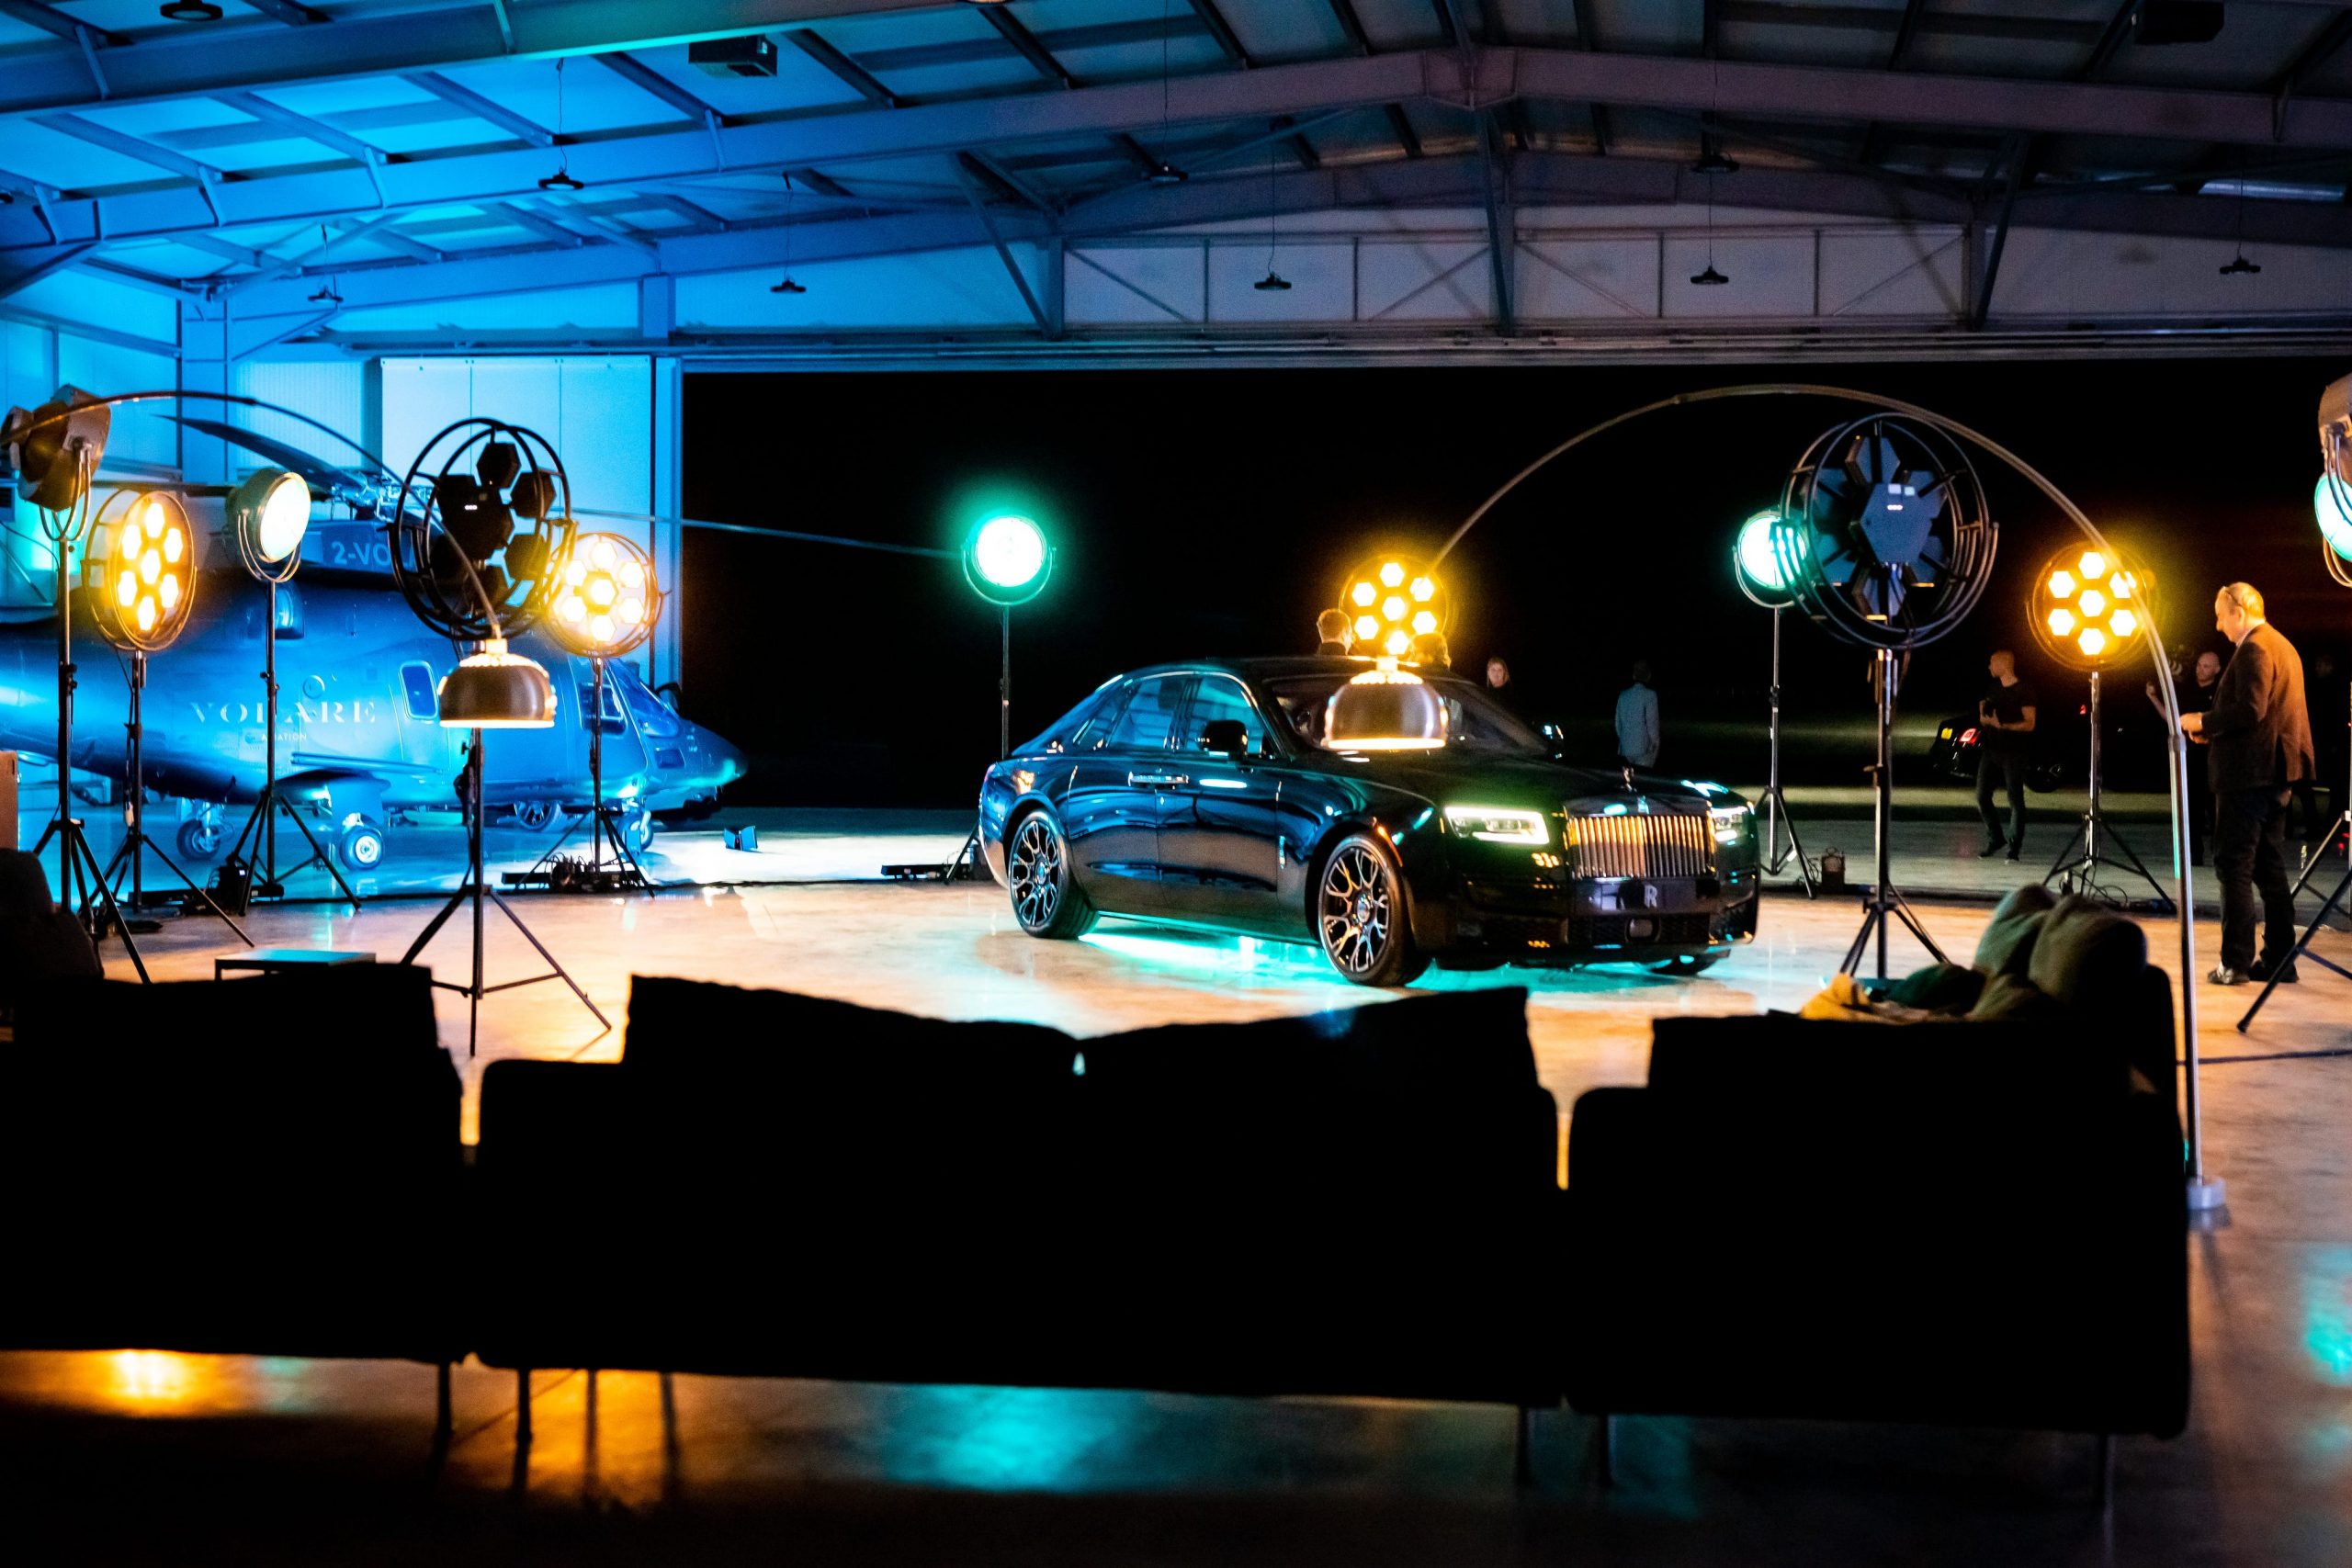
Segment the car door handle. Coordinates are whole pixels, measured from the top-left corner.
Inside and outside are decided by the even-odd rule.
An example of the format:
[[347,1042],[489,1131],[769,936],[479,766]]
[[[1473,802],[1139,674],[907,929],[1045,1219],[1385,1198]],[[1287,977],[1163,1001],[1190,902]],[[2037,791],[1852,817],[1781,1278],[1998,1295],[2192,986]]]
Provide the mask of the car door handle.
[[1182,785],[1189,782],[1188,775],[1174,773],[1132,773],[1127,776],[1130,786],[1171,786]]

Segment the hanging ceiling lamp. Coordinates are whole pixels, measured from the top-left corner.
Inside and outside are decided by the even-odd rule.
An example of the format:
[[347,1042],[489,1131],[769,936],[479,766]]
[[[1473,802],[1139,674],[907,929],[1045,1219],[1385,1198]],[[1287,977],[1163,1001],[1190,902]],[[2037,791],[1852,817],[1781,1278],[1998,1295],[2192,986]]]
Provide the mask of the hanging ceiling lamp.
[[583,182],[570,175],[564,132],[565,117],[563,74],[565,60],[560,57],[555,63],[558,112],[554,141],[560,159],[559,169],[553,174],[537,181],[541,190],[575,193],[585,188]]
[[[1169,34],[1170,21],[1169,0],[1163,0],[1161,22],[1162,60],[1161,63],[1162,111],[1161,142],[1165,145],[1170,130],[1170,73]],[[1152,185],[1171,186],[1184,183],[1189,177],[1186,172],[1173,164],[1163,156],[1154,163],[1147,172],[1146,178]]]
[[781,171],[786,193],[786,209],[784,231],[784,277],[768,291],[775,295],[794,296],[805,294],[808,289],[791,276],[791,258],[793,244],[793,227],[797,193],[789,171]]
[[1264,292],[1288,291],[1293,286],[1275,270],[1274,260],[1277,244],[1277,224],[1273,143],[1270,142],[1267,164],[1269,233],[1268,269],[1265,276],[1252,285],[1255,290]]

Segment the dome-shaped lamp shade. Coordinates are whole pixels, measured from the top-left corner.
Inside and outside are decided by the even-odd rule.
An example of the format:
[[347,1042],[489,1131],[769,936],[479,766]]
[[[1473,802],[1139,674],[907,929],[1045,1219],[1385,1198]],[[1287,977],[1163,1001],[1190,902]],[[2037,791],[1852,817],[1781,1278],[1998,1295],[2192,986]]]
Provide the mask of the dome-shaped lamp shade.
[[280,468],[265,468],[253,474],[230,492],[228,512],[238,540],[250,558],[269,568],[289,565],[298,558],[310,519],[311,496],[308,484],[299,476]]
[[557,701],[547,670],[527,657],[508,653],[503,640],[492,640],[464,660],[441,681],[438,693],[439,725],[455,728],[544,728],[553,726]]

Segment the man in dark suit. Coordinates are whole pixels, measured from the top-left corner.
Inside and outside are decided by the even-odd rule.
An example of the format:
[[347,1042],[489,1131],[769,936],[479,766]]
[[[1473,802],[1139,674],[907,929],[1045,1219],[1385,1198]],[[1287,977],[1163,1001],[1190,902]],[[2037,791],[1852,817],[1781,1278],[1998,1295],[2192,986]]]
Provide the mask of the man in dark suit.
[[[2247,583],[2233,582],[2220,591],[2215,602],[2216,627],[2236,646],[2206,714],[2184,713],[2181,732],[2210,741],[2209,772],[2218,812],[2212,852],[2222,898],[2222,961],[2209,979],[2224,987],[2273,977],[2289,984],[2297,978],[2290,960],[2298,934],[2284,843],[2285,816],[2291,785],[2313,775],[2314,761],[2301,662],[2293,646],[2265,620],[2263,595]],[[2254,904],[2258,887],[2264,919],[2262,950],[2257,960]]]

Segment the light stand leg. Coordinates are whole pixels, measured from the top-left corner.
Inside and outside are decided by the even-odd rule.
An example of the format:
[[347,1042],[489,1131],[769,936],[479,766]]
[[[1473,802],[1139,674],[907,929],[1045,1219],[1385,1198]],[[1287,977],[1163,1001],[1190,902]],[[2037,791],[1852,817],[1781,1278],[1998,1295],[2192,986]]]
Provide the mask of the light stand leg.
[[[280,686],[277,677],[277,580],[268,578],[264,671],[265,786],[225,858],[242,861],[256,874],[250,897],[284,898],[285,878],[315,862],[324,868],[356,914],[363,903],[293,803],[286,798],[277,777],[277,728]],[[281,811],[303,836],[311,856],[290,871],[281,869],[277,856],[277,816]]]
[[2245,1033],[2280,982],[2279,975],[2304,959],[2351,980],[2352,971],[2324,956],[2309,950],[2312,939],[2329,918],[2352,894],[2352,870],[2346,871],[2283,961],[2275,966],[2262,989],[2236,1026],[2239,1032]]
[[[504,900],[486,888],[481,729],[471,730],[471,741],[460,787],[468,819],[469,867],[466,884],[456,890],[413,941],[400,963],[412,965],[460,908],[471,904],[471,973],[467,984],[433,979],[434,987],[463,993],[469,999],[469,1056],[478,1053],[479,1003],[490,993],[560,977],[606,1031],[611,1022]],[[484,903],[494,903],[550,966],[550,972],[490,986],[484,980]]]
[[999,761],[1010,755],[1010,605],[1001,607],[1000,739]]
[[[128,865],[130,886],[129,907],[134,914],[140,910],[143,895],[142,861],[151,849],[172,874],[213,915],[220,919],[247,948],[256,945],[242,927],[158,845],[153,844],[144,830],[143,771],[143,694],[147,682],[147,654],[132,650],[130,674],[129,745],[128,750],[130,799],[127,833],[100,886],[109,887],[119,866]],[[112,916],[119,923],[123,917],[108,899]],[[127,946],[131,939],[129,926],[121,927]]]
[[1874,795],[1874,882],[1870,897],[1865,902],[1863,922],[1840,967],[1844,973],[1857,973],[1874,939],[1877,978],[1888,977],[1890,920],[1898,919],[1937,962],[1949,962],[1893,885],[1891,873],[1892,740],[1898,665],[1893,650],[1878,649],[1877,757]]
[[[1771,665],[1768,728],[1768,785],[1766,793],[1767,832],[1764,846],[1766,873],[1779,875],[1793,854],[1808,900],[1818,896],[1811,869],[1806,862],[1794,821],[1789,814],[1781,781],[1781,627],[1782,609],[1771,610]],[[1781,847],[1781,829],[1785,823],[1790,849],[1784,852]]]
[[[2055,880],[2063,892],[2093,897],[2118,908],[2128,902],[2101,890],[2096,876],[2098,867],[2132,871],[2151,886],[2154,913],[2173,913],[2173,900],[2119,831],[2110,830],[2104,836],[2101,671],[2094,669],[2089,674],[2088,713],[2090,725],[2086,808],[2075,831],[2042,879],[2045,886]],[[2112,853],[2102,846],[2112,844]]]

